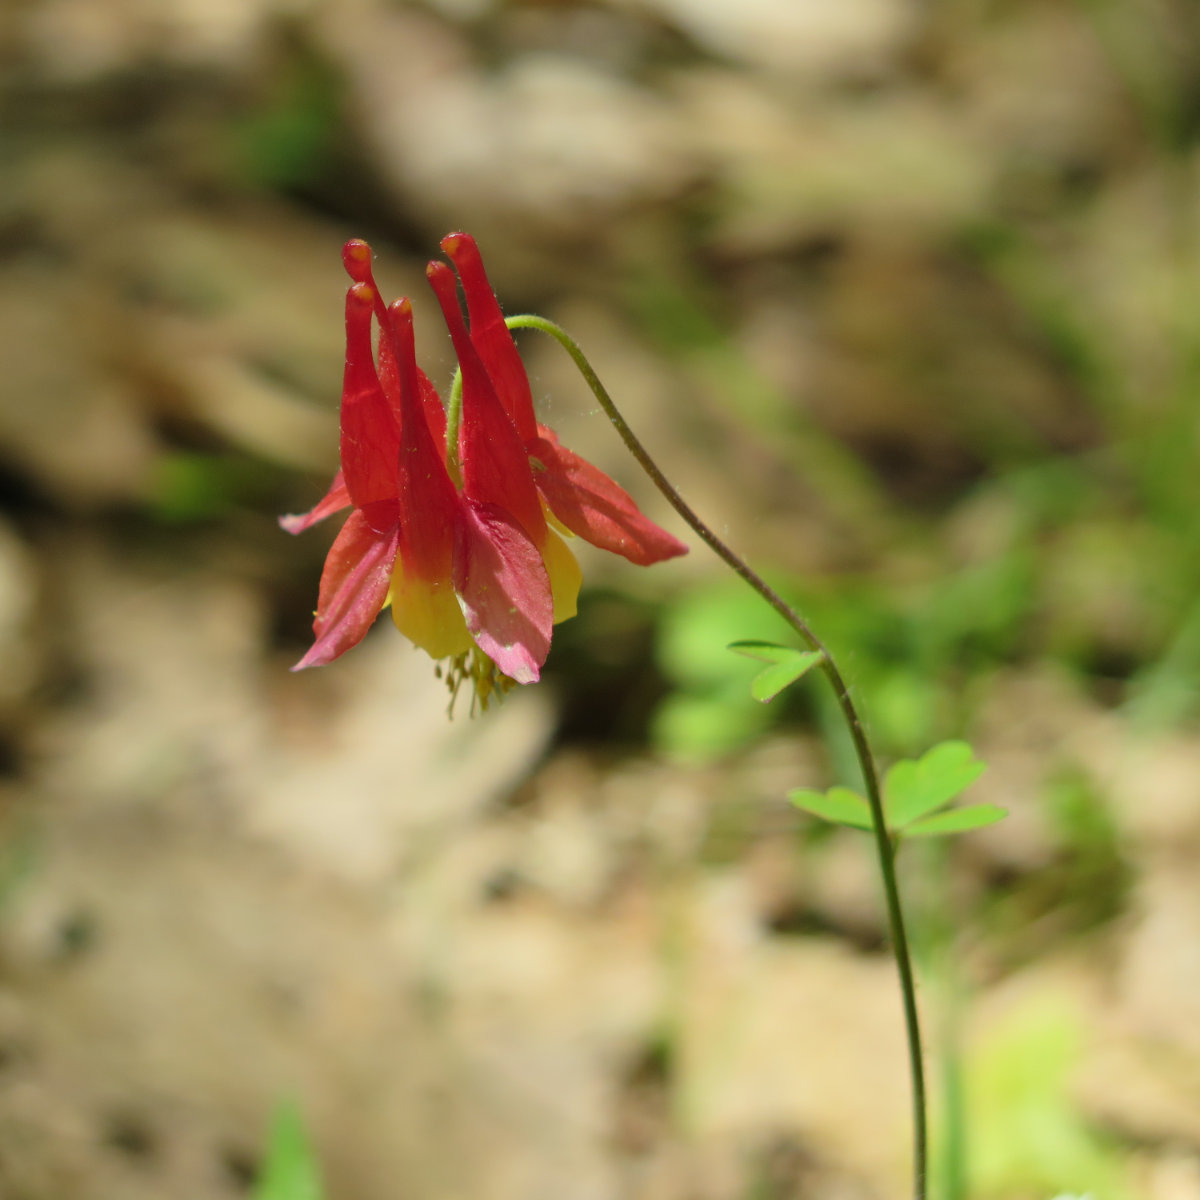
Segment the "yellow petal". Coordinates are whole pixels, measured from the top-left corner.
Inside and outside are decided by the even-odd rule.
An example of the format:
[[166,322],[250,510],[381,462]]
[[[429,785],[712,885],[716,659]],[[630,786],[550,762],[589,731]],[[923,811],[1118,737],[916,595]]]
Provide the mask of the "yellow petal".
[[543,499],[542,504],[543,514],[549,526],[555,530],[566,539],[573,539],[576,535],[555,516]]
[[393,570],[390,593],[392,618],[400,632],[436,660],[465,653],[475,646],[449,580],[424,580],[404,570],[402,558],[398,556]]
[[582,581],[582,572],[574,555],[560,536],[552,529],[547,529],[547,540],[540,551],[550,579],[554,608],[553,619],[556,624],[575,616],[577,612],[577,599]]

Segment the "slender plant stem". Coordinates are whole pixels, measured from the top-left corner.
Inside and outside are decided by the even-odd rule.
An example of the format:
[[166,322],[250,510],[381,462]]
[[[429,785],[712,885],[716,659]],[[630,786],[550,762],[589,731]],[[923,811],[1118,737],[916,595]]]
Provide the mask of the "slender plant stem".
[[872,822],[875,846],[883,885],[890,935],[901,988],[911,1080],[913,1131],[913,1200],[925,1200],[927,1168],[926,1087],[914,972],[896,875],[894,848],[886,823],[877,768],[861,719],[842,675],[828,651],[801,616],[707,526],[673,487],[633,432],[574,340],[555,323],[535,315],[521,315],[507,318],[508,328],[533,328],[554,337],[570,355],[628,449],[674,509],[706,545],[742,579],[798,634],[809,648],[821,654],[820,667],[830,683],[848,729],[863,776]]

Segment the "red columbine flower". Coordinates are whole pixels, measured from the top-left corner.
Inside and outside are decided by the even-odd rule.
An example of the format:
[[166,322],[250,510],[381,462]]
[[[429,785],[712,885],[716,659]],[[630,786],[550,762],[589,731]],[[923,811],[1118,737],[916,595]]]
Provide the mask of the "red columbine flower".
[[[552,625],[574,614],[581,574],[573,556],[546,518],[543,504],[569,529],[636,562],[653,562],[685,551],[684,547],[641,515],[625,492],[595,468],[560,447],[551,432],[536,425],[523,368],[486,280],[471,240],[458,234],[443,243],[452,257],[468,242],[459,262],[472,323],[469,333],[459,307],[453,274],[442,262],[428,268],[461,365],[463,393],[455,456],[447,456],[446,417],[433,386],[416,364],[410,303],[405,299],[385,307],[372,276],[370,248],[359,239],[346,243],[342,259],[353,281],[346,299],[347,350],[341,410],[340,468],[326,496],[307,514],[280,518],[284,528],[295,534],[348,505],[353,510],[330,550],[321,581],[313,645],[295,669],[328,663],[358,643],[382,608],[390,604],[397,628],[436,660],[450,660],[445,674],[453,692],[468,678],[485,707],[491,692],[537,680],[549,649]],[[480,317],[479,279],[498,321],[503,340]],[[375,322],[380,328],[377,354],[372,354],[371,333]],[[524,379],[524,408],[514,387]]]
[[553,431],[536,422],[529,381],[513,339],[486,274],[477,245],[469,234],[453,233],[440,242],[461,278],[470,324],[470,340],[520,438],[533,471],[536,486],[550,512],[563,526],[597,547],[619,554],[638,565],[649,565],[687,552],[686,546],[645,517],[628,494],[602,471],[561,445]]
[[[347,350],[341,413],[341,467],[326,497],[307,515],[283,518],[283,527],[295,533],[349,505],[353,508],[325,563],[314,626],[315,642],[296,669],[328,663],[358,643],[382,608],[389,604],[399,630],[436,659],[450,659],[447,676],[453,689],[469,677],[484,703],[492,691],[536,680],[549,649],[553,610],[550,581],[539,550],[505,505],[518,502],[508,487],[483,495],[468,482],[460,493],[446,470],[445,416],[432,385],[415,363],[410,302],[402,300],[385,309],[371,274],[369,247],[354,240],[344,248],[344,262],[353,280],[346,301]],[[370,345],[373,318],[380,327],[378,368]]]

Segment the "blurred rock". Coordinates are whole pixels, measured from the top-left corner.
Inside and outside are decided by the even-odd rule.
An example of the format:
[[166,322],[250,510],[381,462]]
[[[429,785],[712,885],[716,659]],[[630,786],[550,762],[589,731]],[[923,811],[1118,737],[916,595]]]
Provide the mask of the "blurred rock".
[[[751,1195],[852,1200],[900,1194],[907,1137],[900,1011],[866,839],[817,836],[781,797],[827,770],[813,727],[706,770],[683,769],[615,745],[556,745],[554,693],[523,689],[483,720],[447,722],[445,689],[387,623],[334,669],[290,675],[297,619],[278,556],[310,556],[309,604],[328,530],[270,550],[268,505],[173,526],[156,506],[158,472],[175,457],[244,457],[255,479],[293,474],[298,506],[317,498],[335,458],[345,279],[336,252],[349,233],[373,236],[384,292],[416,297],[421,357],[444,386],[451,354],[420,269],[445,231],[467,225],[480,239],[506,308],[547,307],[576,333],[672,478],[736,545],[812,589],[885,590],[1027,549],[1035,601],[999,662],[974,646],[976,612],[961,614],[963,704],[945,709],[991,766],[970,795],[1012,815],[954,847],[945,898],[907,861],[920,901],[985,918],[956,941],[977,990],[969,1046],[1012,1051],[1075,1144],[1095,1148],[1094,1124],[1122,1138],[1149,1200],[1181,1200],[1196,1190],[1199,994],[1194,730],[1137,738],[1125,682],[1170,641],[1189,600],[1189,492],[1196,215],[1186,6],[920,5],[908,0],[659,0],[545,4],[471,0],[43,1],[0,12],[5,188],[0,200],[0,482],[18,514],[0,522],[0,716],[19,742],[0,764],[0,1194],[31,1200],[220,1200],[249,1188],[276,1100],[299,1097],[330,1187],[345,1200],[470,1196],[485,1200],[720,1200]],[[675,530],[557,346],[523,338],[542,416]],[[660,575],[589,557],[587,576],[651,609],[665,590],[704,585],[713,567],[699,552]],[[1009,1037],[1005,1010],[1026,991],[1045,999],[1078,1064]],[[1032,1131],[981,1119],[971,1145],[1018,1160],[1047,1130],[1037,1107]],[[232,147],[250,126],[299,170],[248,172]],[[901,611],[906,628],[852,655],[922,653],[921,612]],[[308,55],[314,74],[277,89],[276,70]],[[314,119],[305,87],[329,76]]]
[[[49,494],[79,505],[151,500],[164,444],[158,428],[164,423],[200,429],[247,454],[320,472],[332,472],[336,458],[336,414],[343,346],[339,233],[252,205],[214,213],[188,210],[174,193],[138,170],[123,171],[84,153],[61,152],[32,164],[20,176],[19,203],[36,218],[44,242],[77,260],[81,286],[66,290],[50,268],[46,246],[35,244],[0,278],[0,345],[13,365],[0,386],[0,447]],[[393,277],[403,269],[400,262],[388,265]]]
[[1124,1013],[1144,1038],[1172,1047],[1172,1056],[1177,1060],[1186,1055],[1196,1078],[1200,1080],[1200,887],[1197,883],[1191,853],[1171,865],[1160,862],[1142,876],[1136,889],[1119,978]]
[[5,718],[15,715],[14,710],[33,685],[42,657],[35,620],[40,593],[37,562],[31,549],[7,521],[0,520],[0,660],[5,664],[0,676],[0,714]]
[[650,7],[672,21],[709,51],[758,68],[768,68],[801,79],[870,78],[889,66],[916,28],[918,10],[907,0],[843,0],[834,6],[818,0],[741,0],[735,5],[716,0],[650,0]]
[[1103,36],[1095,25],[1058,6],[1033,4],[1010,7],[989,24],[986,33],[961,39],[944,65],[974,137],[998,156],[1001,164],[1023,178],[1026,202],[1048,195],[1041,188],[1056,186],[1055,173],[1085,170],[1104,157],[1113,138],[1130,131],[1127,100],[1117,74],[1112,71]]
[[1200,1157],[1186,1150],[1171,1150],[1157,1157],[1149,1173],[1149,1193],[1152,1200],[1189,1200],[1200,1193]]
[[1059,671],[1036,671],[1004,673],[990,680],[990,693],[978,717],[973,744],[978,755],[988,764],[988,771],[971,787],[971,803],[992,803],[1008,809],[1007,818],[970,836],[970,849],[1008,870],[1035,871],[1051,864],[1065,836],[1043,800],[1055,771],[1090,762],[1091,751],[1112,738],[1111,720]]
[[[832,1161],[855,1164],[855,1171],[886,1195],[898,1188],[904,1145],[905,1087],[901,1011],[893,983],[894,968],[886,959],[855,956],[836,944],[815,939],[786,943],[762,940],[738,878],[732,875],[700,881],[685,911],[687,941],[680,982],[682,1079],[679,1099],[684,1127],[703,1139],[764,1128],[790,1128]],[[865,1119],[878,1134],[870,1148],[847,1140],[850,1124]]]
[[[446,853],[532,766],[550,734],[553,717],[545,698],[534,692],[519,693],[482,719],[468,720],[471,696],[460,696],[455,720],[448,719],[449,698],[428,657],[402,640],[385,616],[358,666],[346,681],[298,680],[281,746],[258,748],[255,767],[256,797],[239,815],[247,831],[278,845],[316,870],[379,887],[424,859]],[[483,891],[492,868],[484,867],[473,883]]]
[[187,68],[243,69],[251,63],[269,20],[297,13],[311,6],[314,0],[251,0],[215,3],[204,0],[170,0],[166,3],[147,3],[143,0],[105,0],[101,5],[82,0],[41,0],[25,7],[16,26],[20,47],[48,78],[61,85],[87,83],[153,64]]
[[757,252],[850,227],[887,231],[932,229],[944,221],[962,218],[979,204],[989,180],[990,165],[983,149],[943,108],[915,94],[848,107],[818,100],[801,107],[779,90],[728,70],[692,68],[669,79],[684,112],[687,143],[700,161],[708,164],[721,184],[718,241],[731,250]]
[[1080,243],[1068,266],[1071,302],[1088,331],[1087,346],[1105,372],[1109,387],[1137,398],[1143,414],[1169,412],[1177,362],[1162,333],[1177,328],[1194,306],[1200,209],[1187,194],[1200,167],[1193,158],[1176,175],[1156,161],[1122,175],[1103,189],[1083,216],[1078,231]]
[[1134,853],[1152,862],[1170,864],[1200,851],[1200,807],[1196,803],[1195,783],[1200,774],[1200,745],[1186,735],[1166,733],[1133,737],[1118,745],[1110,765],[1117,785],[1113,790],[1115,815]]
[[1200,1107],[1195,1100],[1200,1082],[1200,1062],[1183,1060],[1164,1050],[1163,1044],[1124,1024],[1119,1015],[1112,1014],[1101,1042],[1079,1074],[1079,1099],[1092,1120],[1131,1139],[1152,1144],[1195,1145],[1200,1127]]
[[465,226],[483,241],[520,230],[525,238],[594,238],[597,224],[618,211],[675,193],[690,177],[689,164],[679,155],[679,122],[653,93],[589,64],[586,59],[546,53],[515,58],[494,74],[483,74],[464,41],[446,27],[411,9],[384,10],[357,4],[337,13],[321,34],[346,69],[358,124],[391,188],[435,230]]
[[98,364],[88,343],[89,298],[67,293],[49,271],[32,261],[0,274],[0,354],[7,365],[0,388],[0,450],[16,470],[57,499],[83,506],[132,498],[143,490],[154,457],[154,440],[139,415],[136,397],[127,380]]

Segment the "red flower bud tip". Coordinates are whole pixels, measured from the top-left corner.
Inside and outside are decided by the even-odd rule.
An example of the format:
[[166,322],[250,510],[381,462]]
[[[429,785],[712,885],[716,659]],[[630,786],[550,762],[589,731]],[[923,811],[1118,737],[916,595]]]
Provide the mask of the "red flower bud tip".
[[343,262],[345,269],[352,279],[358,282],[372,282],[372,273],[371,269],[372,253],[368,243],[361,239],[351,239],[344,244],[342,252]]
[[427,278],[440,298],[444,294],[442,290],[447,287],[447,276],[449,279],[449,285],[457,295],[457,282],[451,269],[447,264],[439,260],[432,260],[427,264],[426,271]]
[[375,303],[377,292],[370,284],[363,282],[356,282],[351,285],[347,292],[347,310],[348,314],[355,308],[372,309]]
[[363,239],[351,239],[344,244],[342,253],[344,266],[347,272],[354,281],[370,285],[375,291],[374,307],[375,313],[385,334],[390,333],[386,313],[386,308],[373,276],[372,265],[372,253],[369,245]]
[[448,256],[453,257],[463,239],[469,238],[469,235],[461,232],[455,232],[445,236],[440,243],[441,248]]

